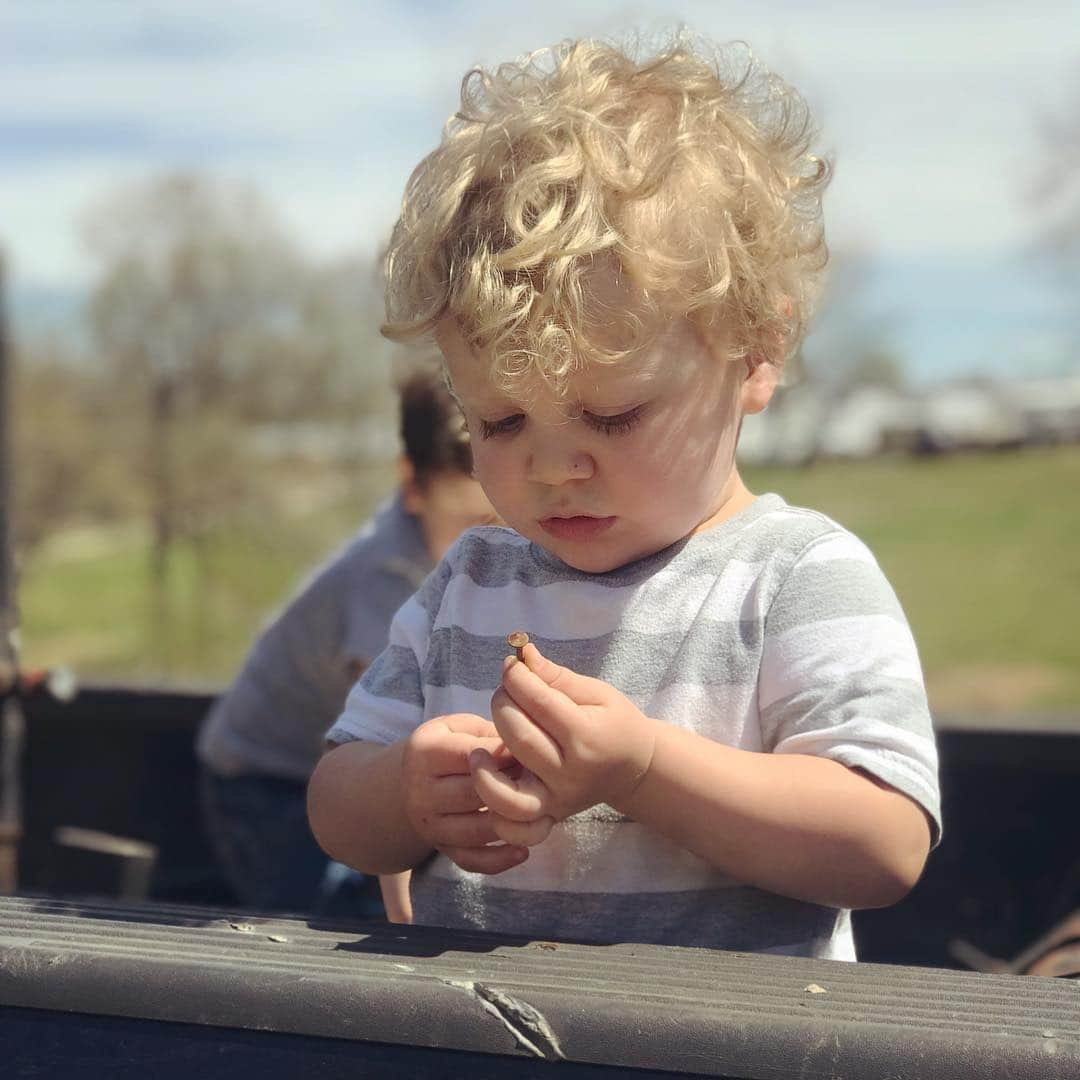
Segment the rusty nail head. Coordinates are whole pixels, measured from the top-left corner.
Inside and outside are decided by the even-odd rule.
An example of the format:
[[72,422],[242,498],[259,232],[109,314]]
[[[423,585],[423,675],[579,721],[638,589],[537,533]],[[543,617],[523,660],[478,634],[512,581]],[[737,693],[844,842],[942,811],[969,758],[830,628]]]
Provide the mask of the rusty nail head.
[[524,648],[529,642],[528,634],[522,631],[514,631],[507,636],[507,642],[510,647],[514,649],[518,660],[523,660],[523,652]]

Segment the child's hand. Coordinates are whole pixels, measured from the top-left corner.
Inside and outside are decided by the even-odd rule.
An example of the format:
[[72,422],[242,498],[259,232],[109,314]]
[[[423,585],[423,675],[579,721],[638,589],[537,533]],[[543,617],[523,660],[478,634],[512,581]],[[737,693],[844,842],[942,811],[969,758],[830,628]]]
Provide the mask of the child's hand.
[[492,722],[471,714],[454,714],[432,719],[416,729],[407,740],[402,761],[402,777],[405,811],[412,828],[420,837],[467,871],[495,874],[521,863],[527,856],[527,847],[501,843],[471,777],[468,763],[471,752],[481,749],[495,769],[514,765]]
[[535,845],[545,839],[554,823],[600,802],[615,803],[631,794],[650,767],[655,743],[655,724],[617,690],[601,680],[586,677],[546,660],[532,644],[525,646],[524,662],[509,657],[504,665],[502,684],[492,698],[492,718],[506,748],[526,770],[516,778],[482,745],[473,750],[468,759],[478,796],[488,807],[498,835],[511,844]]

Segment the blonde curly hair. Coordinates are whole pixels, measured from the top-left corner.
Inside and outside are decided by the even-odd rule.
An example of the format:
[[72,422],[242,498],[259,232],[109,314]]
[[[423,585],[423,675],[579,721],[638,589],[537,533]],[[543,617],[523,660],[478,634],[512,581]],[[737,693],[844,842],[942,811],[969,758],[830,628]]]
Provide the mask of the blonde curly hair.
[[[492,359],[494,378],[507,388],[536,373],[557,387],[584,364],[617,360],[641,347],[670,319],[688,316],[708,335],[723,335],[728,355],[781,364],[802,341],[827,259],[820,204],[830,165],[810,151],[813,123],[799,93],[763,68],[743,45],[719,49],[681,33],[656,53],[635,58],[633,52],[596,40],[567,41],[491,71],[473,69],[462,80],[461,109],[447,122],[440,145],[414,169],[386,256],[386,337],[403,342],[429,335],[446,316],[454,319],[469,345]],[[598,299],[594,274],[610,270],[636,302],[615,305]]]

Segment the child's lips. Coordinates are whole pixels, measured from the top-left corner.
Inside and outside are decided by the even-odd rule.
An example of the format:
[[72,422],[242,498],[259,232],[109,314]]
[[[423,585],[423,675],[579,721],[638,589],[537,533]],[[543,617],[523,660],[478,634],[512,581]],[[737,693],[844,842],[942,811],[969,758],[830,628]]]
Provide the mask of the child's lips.
[[615,523],[616,517],[597,517],[578,515],[576,516],[552,516],[539,520],[540,527],[550,535],[558,539],[569,540],[587,540],[595,538],[608,530]]

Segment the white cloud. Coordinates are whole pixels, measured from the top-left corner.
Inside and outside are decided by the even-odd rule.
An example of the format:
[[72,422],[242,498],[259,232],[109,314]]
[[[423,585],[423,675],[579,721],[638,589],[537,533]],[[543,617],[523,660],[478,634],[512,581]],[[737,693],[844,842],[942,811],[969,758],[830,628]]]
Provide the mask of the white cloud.
[[[454,107],[459,77],[472,62],[493,62],[563,36],[685,22],[719,40],[748,39],[761,57],[803,88],[824,125],[825,144],[837,152],[838,170],[827,208],[834,238],[886,252],[1004,250],[1028,229],[1022,196],[1030,156],[1036,152],[1035,114],[1066,99],[1071,71],[1080,83],[1080,28],[1066,5],[1057,3],[870,6],[851,3],[726,5],[701,0],[680,4],[554,1],[509,12],[501,2],[276,4],[263,0],[162,2],[138,5],[85,0],[78,4],[4,5],[0,11],[0,137],[0,231],[23,275],[46,285],[86,280],[89,270],[70,222],[89,200],[111,182],[167,167],[192,165],[254,182],[278,205],[311,250],[328,255],[376,243],[389,225],[410,167],[435,143],[442,120]],[[112,153],[95,144],[95,132],[114,141]]]
[[44,287],[81,287],[87,284],[93,274],[93,266],[82,248],[80,237],[80,215],[109,185],[129,181],[143,174],[145,167],[141,161],[89,160],[77,164],[19,174],[0,173],[0,245],[6,249],[12,272],[25,282]]

